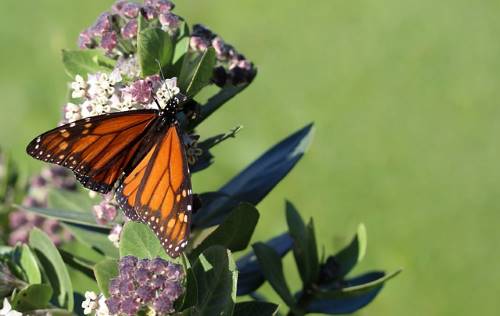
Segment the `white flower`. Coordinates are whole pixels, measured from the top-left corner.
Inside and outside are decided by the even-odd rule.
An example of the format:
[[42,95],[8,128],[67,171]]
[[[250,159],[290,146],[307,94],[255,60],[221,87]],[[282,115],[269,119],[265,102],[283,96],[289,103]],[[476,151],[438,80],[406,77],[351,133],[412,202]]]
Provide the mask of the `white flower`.
[[107,299],[104,297],[105,296],[101,294],[99,298],[98,305],[99,306],[96,312],[96,316],[109,316],[111,315],[105,301]]
[[112,95],[115,91],[115,87],[114,87],[116,83],[121,81],[122,79],[119,71],[114,71],[111,75],[104,73],[89,74],[87,80],[89,87],[87,91],[91,98],[100,97],[108,97]]
[[177,86],[177,79],[178,78],[174,77],[173,78],[164,80],[163,82],[156,92],[156,96],[161,106],[161,107],[165,107],[166,103],[174,96],[178,94],[180,90]]
[[82,118],[81,115],[81,111],[79,106],[75,104],[71,103],[67,103],[64,107],[64,117],[67,122],[73,122]]
[[84,80],[82,76],[76,74],[75,81],[71,83],[71,87],[73,90],[72,94],[72,98],[81,98],[85,96],[87,87],[87,83]]
[[122,89],[121,98],[117,96],[119,95],[114,94],[111,98],[111,107],[116,109],[119,111],[126,111],[138,109],[142,108],[143,107],[138,105],[140,104],[135,103],[133,99],[131,94],[127,92]]
[[85,301],[82,302],[81,306],[84,310],[84,314],[87,315],[91,313],[95,310],[97,310],[98,306],[97,298],[98,298],[96,293],[91,291],[86,291],[85,294]]
[[108,238],[117,248],[119,247],[120,235],[122,230],[122,226],[120,225],[115,225],[112,229],[109,235],[108,234]]
[[0,311],[0,316],[22,316],[23,314],[19,312],[12,309],[12,307],[7,298],[4,298],[3,305],[3,307]]
[[103,114],[111,112],[111,108],[110,101],[106,96],[96,96],[93,98],[85,101],[81,106],[81,114],[84,118]]

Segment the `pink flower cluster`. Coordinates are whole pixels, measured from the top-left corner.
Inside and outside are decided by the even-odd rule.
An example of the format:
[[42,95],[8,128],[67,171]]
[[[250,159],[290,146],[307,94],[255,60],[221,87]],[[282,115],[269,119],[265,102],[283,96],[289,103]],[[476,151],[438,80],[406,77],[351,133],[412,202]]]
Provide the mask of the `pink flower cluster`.
[[78,44],[81,49],[101,47],[110,55],[126,55],[133,52],[132,47],[137,36],[138,26],[138,16],[141,15],[147,20],[153,22],[157,22],[159,27],[170,34],[175,35],[178,31],[181,19],[170,11],[175,7],[173,3],[167,0],[147,0],[142,4],[133,1],[119,0],[113,6],[111,11],[101,14],[94,24],[82,32],[79,37]]

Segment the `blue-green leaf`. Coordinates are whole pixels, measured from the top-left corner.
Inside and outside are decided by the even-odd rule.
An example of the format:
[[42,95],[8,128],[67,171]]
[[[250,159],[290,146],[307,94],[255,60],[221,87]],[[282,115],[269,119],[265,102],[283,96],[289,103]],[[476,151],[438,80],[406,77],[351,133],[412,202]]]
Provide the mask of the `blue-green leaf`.
[[[238,280],[238,284],[237,295],[239,296],[249,294],[256,290],[265,282],[265,278],[255,255],[253,251],[250,251],[249,253],[237,260]],[[293,241],[289,233],[284,233],[266,242],[266,245],[272,248],[281,257],[285,256],[289,252],[293,245]]]
[[193,220],[196,226],[203,228],[220,224],[234,206],[234,200],[243,202],[247,202],[256,205],[282,180],[301,158],[306,151],[312,139],[314,125],[310,124],[291,135],[274,146],[255,161],[239,174],[232,179],[219,190],[223,197],[219,199],[215,199],[208,204],[206,204],[194,215]]
[[281,258],[277,252],[272,248],[262,243],[257,243],[253,245],[254,252],[256,256],[263,274],[267,280],[276,292],[291,309],[296,309],[296,303],[295,299],[292,295],[284,276]]
[[306,226],[292,202],[286,201],[286,217],[290,234],[294,240],[293,253],[298,270],[304,286],[308,286],[314,283],[318,277],[319,271],[319,261],[312,219],[309,225]]
[[367,273],[361,276],[351,279],[345,281],[346,287],[338,290],[323,290],[317,294],[316,298],[310,301],[306,309],[308,313],[341,314],[348,314],[353,313],[370,303],[378,294],[382,288],[385,282],[397,275],[401,271],[399,270],[389,275],[379,271]]
[[366,252],[367,242],[367,237],[365,225],[361,223],[358,227],[357,232],[353,239],[352,239],[351,243],[334,255],[335,260],[339,263],[339,276],[342,277],[346,276],[355,266],[359,262],[362,260]]
[[29,239],[29,245],[34,251],[39,261],[43,267],[43,269],[48,278],[53,290],[55,298],[59,306],[70,311],[73,310],[74,301],[73,298],[73,287],[66,267],[57,249],[47,235],[36,227],[30,232]]
[[237,272],[234,262],[229,251],[219,246],[214,246],[203,252],[193,266],[193,271],[196,277],[198,290],[198,303],[196,308],[200,315],[209,316],[232,315],[234,306],[236,301],[236,294]]

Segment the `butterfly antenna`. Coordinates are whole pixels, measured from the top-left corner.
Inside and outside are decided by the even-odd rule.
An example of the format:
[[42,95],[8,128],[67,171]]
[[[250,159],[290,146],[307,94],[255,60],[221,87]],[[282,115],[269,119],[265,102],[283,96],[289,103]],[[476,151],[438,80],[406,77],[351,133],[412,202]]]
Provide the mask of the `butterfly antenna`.
[[162,70],[162,67],[160,61],[157,59],[155,59],[159,67],[159,71],[161,75],[162,80],[165,80],[166,78]]

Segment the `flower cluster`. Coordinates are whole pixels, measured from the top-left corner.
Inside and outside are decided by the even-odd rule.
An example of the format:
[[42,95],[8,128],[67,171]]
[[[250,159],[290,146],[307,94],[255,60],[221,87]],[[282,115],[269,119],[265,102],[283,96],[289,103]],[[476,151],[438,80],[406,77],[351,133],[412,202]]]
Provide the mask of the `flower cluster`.
[[183,288],[182,284],[184,277],[184,273],[181,265],[168,262],[160,258],[150,259],[138,259],[132,256],[124,256],[119,263],[119,276],[111,280],[109,286],[110,297],[105,301],[110,314],[116,314],[135,315],[139,310],[144,309],[154,310],[157,315],[165,315],[174,312],[173,303],[183,294]]
[[[21,204],[26,207],[47,207],[47,197],[50,189],[76,190],[76,181],[72,173],[66,168],[56,166],[52,166],[42,170],[40,174],[33,177],[30,182],[28,193]],[[13,245],[19,242],[27,242],[29,233],[33,227],[37,227],[45,231],[55,244],[58,245],[63,241],[71,239],[71,234],[66,230],[61,227],[57,220],[41,217],[29,212],[20,210],[9,213],[9,226],[11,230],[9,238],[9,244]]]
[[78,44],[81,49],[101,47],[111,56],[120,56],[127,55],[134,52],[138,28],[138,16],[141,15],[150,23],[159,27],[173,36],[177,35],[181,21],[180,17],[171,12],[174,8],[174,4],[167,0],[147,0],[142,4],[131,1],[118,0],[113,6],[111,11],[101,14],[94,24],[82,32],[79,37]]
[[155,75],[149,76],[144,79],[137,79],[128,84],[123,81],[121,65],[124,64],[119,64],[109,75],[105,73],[88,74],[88,80],[84,80],[80,75],[75,76],[75,81],[71,83],[72,93],[73,99],[80,100],[79,104],[71,102],[64,105],[63,109],[64,117],[62,123],[69,123],[80,119],[107,113],[133,110],[158,108],[155,99],[163,106],[171,97],[179,93],[176,78],[162,80],[159,75]]
[[194,24],[192,34],[190,40],[190,49],[197,51],[204,51],[209,47],[213,47],[216,53],[217,59],[217,64],[214,70],[213,81],[218,86],[225,86],[226,84],[237,85],[251,82],[256,74],[256,69],[253,64],[240,53],[231,45],[227,44],[220,36],[214,33],[206,27],[200,24]]

